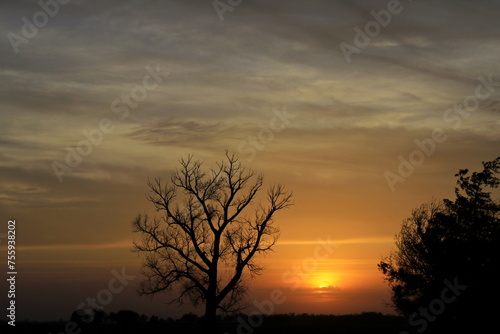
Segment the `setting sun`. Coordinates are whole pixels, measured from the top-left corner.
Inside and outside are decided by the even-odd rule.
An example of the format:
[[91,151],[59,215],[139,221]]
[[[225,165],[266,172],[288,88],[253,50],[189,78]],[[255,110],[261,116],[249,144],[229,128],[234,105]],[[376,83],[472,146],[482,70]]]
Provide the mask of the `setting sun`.
[[325,272],[321,271],[316,273],[312,274],[308,282],[309,286],[313,288],[318,288],[322,289],[330,287],[334,287],[338,285],[339,281],[337,276],[334,273],[330,272]]

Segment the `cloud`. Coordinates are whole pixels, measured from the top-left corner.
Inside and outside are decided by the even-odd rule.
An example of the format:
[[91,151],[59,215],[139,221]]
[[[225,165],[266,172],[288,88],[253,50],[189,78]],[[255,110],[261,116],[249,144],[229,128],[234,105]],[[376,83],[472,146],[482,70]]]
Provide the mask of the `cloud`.
[[133,139],[143,141],[150,144],[159,145],[172,145],[191,146],[195,141],[199,143],[206,140],[210,141],[220,134],[221,131],[225,130],[221,124],[215,123],[204,123],[197,121],[163,120],[158,122],[151,122],[148,124],[138,126],[131,130],[127,136]]
[[346,292],[345,290],[339,287],[335,286],[324,286],[320,287],[302,287],[287,293],[294,297],[309,297],[309,298],[313,297],[315,300],[315,302],[345,298]]
[[18,249],[22,251],[32,251],[55,250],[97,250],[102,249],[125,248],[131,248],[131,240],[124,240],[115,242],[100,244],[61,244],[53,245],[55,244],[47,245],[39,245],[23,246],[19,246]]
[[[355,238],[351,239],[331,240],[327,240],[326,243],[331,245],[335,245],[358,244],[375,244],[394,243],[394,237],[368,237],[366,238]],[[318,240],[281,240],[277,242],[280,245],[294,246],[297,245],[317,245],[321,243]],[[323,239],[322,243],[326,242]]]

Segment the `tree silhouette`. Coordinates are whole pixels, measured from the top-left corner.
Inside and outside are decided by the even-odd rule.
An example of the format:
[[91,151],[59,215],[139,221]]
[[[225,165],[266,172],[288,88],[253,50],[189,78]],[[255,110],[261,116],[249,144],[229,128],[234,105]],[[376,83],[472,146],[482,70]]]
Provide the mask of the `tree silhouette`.
[[140,318],[139,314],[137,312],[130,310],[119,310],[117,313],[113,314],[112,320],[120,324],[129,324],[138,322]]
[[456,199],[452,201],[447,199],[424,204],[413,211],[410,217],[403,222],[400,233],[396,237],[396,251],[378,265],[392,289],[392,300],[398,312],[410,317],[410,322],[419,326],[419,333],[430,326],[438,331],[445,328],[449,331],[452,323],[458,328],[484,328],[490,325],[498,312],[497,302],[493,308],[488,301],[500,297],[496,284],[500,267],[500,223],[498,218],[499,206],[498,201],[491,200],[491,193],[485,190],[497,188],[499,184],[500,157],[492,161],[483,163],[483,171],[470,174],[467,169],[460,170],[456,175],[458,185],[455,189]]
[[148,199],[162,215],[152,220],[146,215],[138,215],[133,224],[133,229],[142,235],[142,241],[133,243],[135,251],[146,254],[143,269],[146,279],[140,286],[140,294],[149,295],[174,288],[178,290],[177,302],[182,303],[186,296],[195,305],[201,302],[205,303],[205,321],[210,331],[215,331],[217,308],[227,312],[236,311],[246,289],[244,279],[245,268],[252,276],[260,273],[263,268],[257,265],[254,260],[255,255],[269,251],[277,240],[279,230],[273,224],[274,213],[290,206],[292,194],[285,191],[283,185],[273,185],[268,188],[265,198],[266,205],[254,203],[263,185],[263,177],[243,167],[236,156],[226,152],[225,159],[217,164],[216,168],[204,170],[202,161],[194,161],[192,156],[179,160],[180,166],[172,175],[170,181],[164,184],[158,178],[154,182],[148,181],[150,192]]
[[94,315],[96,314],[96,310],[88,311],[80,309],[76,309],[78,310],[73,311],[70,318],[71,321],[76,323],[79,325],[83,324],[90,323],[94,320]]

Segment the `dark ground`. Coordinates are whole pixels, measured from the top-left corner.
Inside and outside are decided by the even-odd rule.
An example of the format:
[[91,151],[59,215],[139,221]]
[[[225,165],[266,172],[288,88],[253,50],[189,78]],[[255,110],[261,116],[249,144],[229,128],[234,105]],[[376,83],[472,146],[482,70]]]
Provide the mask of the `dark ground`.
[[[297,315],[292,314],[264,316],[257,315],[251,318],[242,317],[229,319],[219,325],[220,333],[230,334],[271,333],[275,334],[286,333],[303,333],[374,334],[387,334],[398,333],[409,329],[408,321],[404,318],[376,313],[364,313],[357,315],[344,315],[340,316],[328,315],[309,315],[305,314]],[[5,322],[0,325],[1,333],[65,334],[122,333],[136,333],[153,334],[160,333],[164,334],[177,333],[187,334],[192,333],[204,333],[201,323],[202,319],[197,318],[190,322],[183,320],[161,320],[154,322],[82,324],[77,327],[70,327],[65,330],[66,322],[41,323],[37,322],[17,322],[15,327],[9,326]]]

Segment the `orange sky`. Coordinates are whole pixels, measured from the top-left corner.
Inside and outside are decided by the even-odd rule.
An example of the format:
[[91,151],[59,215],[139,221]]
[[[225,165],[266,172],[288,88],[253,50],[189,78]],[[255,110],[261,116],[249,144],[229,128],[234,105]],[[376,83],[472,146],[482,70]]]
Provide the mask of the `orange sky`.
[[[19,319],[49,320],[69,317],[77,305],[107,287],[115,269],[137,276],[104,307],[106,312],[129,309],[150,315],[177,317],[192,309],[163,304],[169,296],[139,297],[134,290],[139,282],[140,259],[131,250],[133,237],[130,224],[136,215],[153,209],[145,199],[147,178],[169,175],[180,157],[192,154],[210,164],[223,158],[225,148],[240,155],[243,164],[264,174],[266,184],[281,183],[294,192],[294,206],[275,217],[282,234],[274,252],[261,259],[267,270],[250,283],[248,303],[265,301],[276,288],[282,290],[287,301],[275,306],[275,312],[344,314],[366,311],[392,312],[389,291],[375,265],[394,248],[393,238],[411,209],[433,198],[453,198],[456,172],[461,168],[480,169],[481,162],[498,156],[500,145],[498,133],[500,78],[498,58],[499,4],[493,1],[402,2],[403,10],[348,62],[340,47],[343,42],[355,45],[355,29],[374,19],[370,12],[384,10],[388,1],[307,1],[246,1],[221,19],[209,1],[169,1],[161,2],[113,1],[102,3],[75,0],[64,6],[29,42],[14,47],[7,37],[0,43],[0,85],[0,233],[5,233],[7,219],[17,220]],[[21,33],[23,15],[30,18],[41,8],[36,4],[4,0],[0,14],[1,31]],[[335,249],[325,259],[314,259],[319,237]],[[417,161],[412,170],[401,173],[401,159]],[[69,167],[67,152],[85,152]],[[90,148],[80,143],[87,139],[95,142]],[[388,172],[400,179],[387,182]]]

